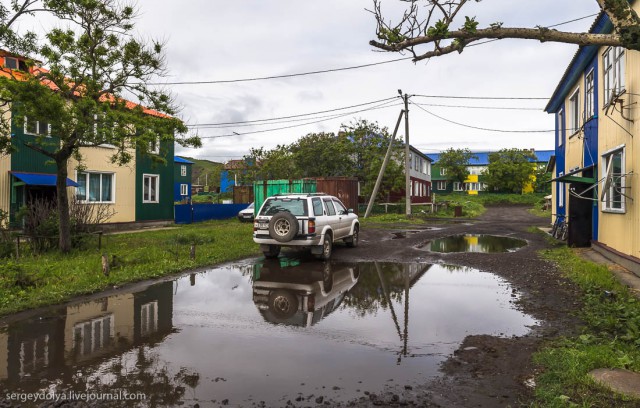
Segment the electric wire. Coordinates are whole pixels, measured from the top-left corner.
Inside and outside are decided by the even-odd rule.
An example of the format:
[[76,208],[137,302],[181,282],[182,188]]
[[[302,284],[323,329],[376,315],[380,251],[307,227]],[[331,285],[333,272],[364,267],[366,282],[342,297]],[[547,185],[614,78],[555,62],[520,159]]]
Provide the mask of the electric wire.
[[198,136],[202,139],[212,139],[228,137],[241,136],[263,133],[281,130],[294,128],[328,121],[352,115],[358,113],[391,107],[402,106],[402,103],[389,104],[394,101],[389,101],[379,106],[369,108],[335,115],[331,118],[327,118],[294,125],[280,127],[240,133],[236,132],[229,134],[206,136]]

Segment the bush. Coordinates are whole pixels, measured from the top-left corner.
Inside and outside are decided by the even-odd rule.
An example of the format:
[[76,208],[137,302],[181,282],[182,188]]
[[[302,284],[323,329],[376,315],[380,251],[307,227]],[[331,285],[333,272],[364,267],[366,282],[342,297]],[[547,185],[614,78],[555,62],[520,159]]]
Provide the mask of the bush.
[[6,211],[0,210],[0,259],[7,258],[13,254],[15,250],[15,242],[13,241],[13,237],[9,230],[8,223],[8,214]]

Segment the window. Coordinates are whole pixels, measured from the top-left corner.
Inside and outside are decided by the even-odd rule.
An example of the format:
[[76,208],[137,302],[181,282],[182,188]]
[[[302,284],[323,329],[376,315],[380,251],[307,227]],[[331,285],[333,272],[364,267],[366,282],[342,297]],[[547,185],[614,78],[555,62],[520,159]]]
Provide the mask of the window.
[[440,171],[440,175],[444,176],[445,174],[446,176],[446,168],[441,168]]
[[322,216],[324,212],[323,209],[322,203],[320,198],[313,198],[312,201],[313,209],[315,217],[316,216]]
[[187,175],[187,166],[185,165],[181,165],[181,175],[182,177],[186,177]]
[[45,121],[37,121],[28,119],[25,115],[24,120],[24,133],[34,135],[50,135],[50,125]]
[[447,182],[445,181],[438,181],[437,184],[437,190],[446,190],[447,186]]
[[154,140],[149,142],[149,152],[155,154],[159,154],[160,152],[160,140],[161,139],[157,138]]
[[12,69],[18,69],[18,61],[16,58],[6,57],[4,58],[5,62],[4,66],[7,68]]
[[[557,186],[558,202],[558,206],[560,207],[564,207],[564,198],[565,190],[564,183],[560,182],[559,181]],[[564,172],[561,172],[557,175],[561,178],[564,174]]]
[[88,355],[109,345],[114,333],[114,321],[112,314],[101,317],[85,322],[74,325],[73,332],[73,349],[80,355]]
[[617,96],[625,90],[624,75],[625,77],[625,52],[623,47],[609,47],[603,55],[604,90],[604,104],[607,105],[611,102],[613,98]]
[[281,211],[287,211],[296,216],[308,216],[307,205],[307,201],[303,199],[281,198],[269,198],[262,207],[260,215],[273,215]]
[[595,87],[594,78],[594,70],[592,69],[587,75],[585,81],[585,121],[593,117],[595,113],[595,98],[594,91]]
[[332,215],[336,215],[335,209],[331,200],[330,199],[327,199],[323,200],[327,211],[327,215],[334,216]]
[[77,172],[77,178],[78,186],[76,190],[76,196],[79,201],[94,203],[114,203],[114,181],[115,175],[112,173],[86,172]]
[[453,185],[453,190],[456,191],[463,191],[463,183],[459,182],[454,182]]
[[189,191],[188,184],[181,184],[180,187],[180,195],[183,196],[187,196],[189,195]]
[[580,119],[579,111],[580,107],[579,100],[579,87],[570,97],[569,101],[570,109],[570,134],[578,132],[580,128],[580,122],[579,117]]
[[480,191],[480,188],[479,183],[471,182],[473,183],[465,183],[466,187],[467,190],[472,191]]
[[347,214],[347,211],[345,207],[338,201],[337,200],[333,200],[336,210],[339,215]]
[[158,331],[158,301],[152,301],[141,306],[140,321],[140,333],[141,337],[143,337]]
[[143,174],[143,203],[159,203],[159,176],[155,175]]
[[624,178],[624,149],[619,149],[603,156],[603,167],[606,172],[603,188],[603,210],[615,212],[624,212],[625,208],[625,204],[623,192],[625,187]]
[[564,137],[564,112],[562,109],[558,112],[557,117],[557,143],[558,147],[563,145]]

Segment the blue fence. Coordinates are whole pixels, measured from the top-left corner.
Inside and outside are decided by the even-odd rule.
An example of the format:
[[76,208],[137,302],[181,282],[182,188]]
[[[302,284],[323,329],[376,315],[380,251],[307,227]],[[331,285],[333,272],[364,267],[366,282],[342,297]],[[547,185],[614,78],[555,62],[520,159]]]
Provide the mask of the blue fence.
[[180,224],[186,224],[216,219],[223,219],[235,217],[239,211],[246,208],[249,204],[215,204],[205,203],[203,204],[182,204],[174,206],[175,223]]

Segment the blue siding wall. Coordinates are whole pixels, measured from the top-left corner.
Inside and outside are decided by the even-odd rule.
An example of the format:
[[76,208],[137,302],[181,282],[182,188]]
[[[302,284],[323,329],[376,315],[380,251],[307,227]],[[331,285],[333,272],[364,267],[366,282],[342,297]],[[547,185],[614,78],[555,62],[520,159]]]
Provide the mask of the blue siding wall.
[[[561,172],[564,172],[565,166],[565,149],[567,141],[566,138],[566,112],[564,108],[564,104],[563,103],[555,114],[555,129],[556,127],[555,136],[556,168],[556,177],[559,177]],[[555,206],[557,215],[565,215],[566,198],[566,194],[564,194],[564,206],[560,208],[560,195],[559,193],[564,185],[564,183],[556,182],[556,201]],[[559,127],[558,113],[561,109],[563,113],[563,121]],[[558,145],[559,136],[562,138],[562,146]]]
[[[174,201],[181,201],[186,198],[191,200],[191,183],[186,183],[176,182],[174,185]],[[187,196],[183,196],[179,193],[181,193],[181,184],[185,184],[189,185],[187,190],[188,194]]]

